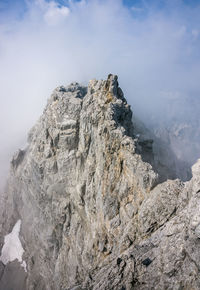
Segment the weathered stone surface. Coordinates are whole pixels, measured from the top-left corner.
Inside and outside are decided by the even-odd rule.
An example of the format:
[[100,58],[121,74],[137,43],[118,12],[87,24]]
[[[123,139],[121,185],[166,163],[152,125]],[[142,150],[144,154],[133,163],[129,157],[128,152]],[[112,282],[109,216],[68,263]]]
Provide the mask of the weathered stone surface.
[[[91,80],[87,88],[74,83],[67,87],[63,86],[55,89],[41,117],[29,134],[29,144],[26,150],[19,152],[12,161],[10,177],[3,201],[4,209],[1,213],[1,246],[5,235],[9,231],[18,219],[22,219],[21,241],[25,250],[24,256],[27,266],[26,289],[62,290],[71,289],[183,289],[200,289],[199,271],[200,267],[200,216],[199,212],[200,202],[200,162],[193,166],[193,178],[188,183],[177,180],[168,180],[159,184],[160,178],[147,161],[151,162],[155,170],[158,163],[157,156],[153,156],[152,141],[139,138],[136,124],[132,123],[132,113],[118,85],[117,76],[109,75],[106,81]],[[166,167],[161,174],[168,173]]]
[[[26,274],[22,267],[21,267],[20,263],[15,260],[15,261],[9,263],[5,266],[3,266],[4,268],[1,275],[0,273],[0,290],[14,290],[12,289],[19,290],[26,290]],[[1,270],[2,266],[0,263],[0,272],[1,274]]]

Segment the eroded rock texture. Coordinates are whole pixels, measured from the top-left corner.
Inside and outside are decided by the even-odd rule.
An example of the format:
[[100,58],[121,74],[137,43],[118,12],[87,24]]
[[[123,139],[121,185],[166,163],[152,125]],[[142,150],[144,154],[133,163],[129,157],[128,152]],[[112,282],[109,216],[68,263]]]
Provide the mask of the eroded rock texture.
[[[188,182],[183,183],[179,179],[160,182],[160,176],[152,168],[154,158],[150,144],[140,144],[132,120],[132,113],[118,85],[117,76],[109,75],[106,81],[91,80],[87,88],[74,83],[67,87],[59,87],[53,93],[42,116],[29,134],[29,145],[26,150],[20,150],[12,160],[10,177],[3,203],[5,208],[1,213],[1,246],[3,242],[3,236],[9,232],[18,219],[23,220],[20,236],[25,252],[24,257],[27,267],[26,289],[34,290],[101,289],[200,289],[200,176],[200,163],[193,165],[193,178]],[[141,149],[143,145],[148,146],[144,157]],[[149,159],[152,164],[143,162]]]

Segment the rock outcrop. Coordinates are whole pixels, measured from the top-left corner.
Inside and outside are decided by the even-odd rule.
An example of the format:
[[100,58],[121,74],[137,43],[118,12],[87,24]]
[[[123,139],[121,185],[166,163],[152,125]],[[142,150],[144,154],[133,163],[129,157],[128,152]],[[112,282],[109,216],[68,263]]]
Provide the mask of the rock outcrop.
[[[27,148],[16,153],[12,160],[10,176],[3,201],[3,210],[1,214],[1,245],[3,245],[3,237],[11,231],[18,219],[22,220],[20,238],[24,250],[23,259],[26,263],[27,268],[25,289],[35,290],[98,289],[200,289],[200,215],[199,211],[200,201],[200,161],[193,166],[193,176],[191,181],[185,183],[177,179],[160,183],[159,170],[155,173],[156,167],[143,160],[154,160],[151,144],[140,142],[132,118],[132,112],[124,97],[115,75],[109,75],[106,81],[91,80],[87,88],[74,83],[67,87],[63,86],[55,89],[40,119],[30,132],[28,138],[29,144]],[[142,146],[146,146],[145,159],[143,155]],[[3,274],[5,265],[0,266]]]

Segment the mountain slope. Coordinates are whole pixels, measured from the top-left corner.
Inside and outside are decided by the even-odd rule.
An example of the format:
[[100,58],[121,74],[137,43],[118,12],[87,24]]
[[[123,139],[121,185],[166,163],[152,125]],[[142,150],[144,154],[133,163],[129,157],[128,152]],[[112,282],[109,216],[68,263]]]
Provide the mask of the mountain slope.
[[22,222],[20,237],[24,252],[23,257],[27,266],[26,289],[138,289],[199,289],[200,250],[199,233],[200,216],[198,212],[199,201],[199,162],[193,168],[193,179],[185,183],[177,179],[160,183],[160,177],[144,159],[148,159],[153,162],[154,158],[151,148],[144,158],[141,143],[137,136],[136,126],[132,123],[132,113],[118,85],[117,76],[109,75],[106,81],[91,80],[87,88],[74,83],[67,87],[59,87],[53,93],[42,116],[30,132],[28,148],[17,152],[12,161],[10,177],[5,194],[3,208],[1,215],[1,242],[3,246],[3,237],[10,232],[18,220]]

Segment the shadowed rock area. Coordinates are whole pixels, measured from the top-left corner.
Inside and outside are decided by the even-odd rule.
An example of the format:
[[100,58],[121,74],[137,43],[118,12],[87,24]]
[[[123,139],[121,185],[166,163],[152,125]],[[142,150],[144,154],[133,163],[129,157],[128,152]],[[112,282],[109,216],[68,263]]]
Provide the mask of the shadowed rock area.
[[[184,182],[175,177],[187,176],[183,166],[176,170],[172,164],[179,165],[173,156],[165,157],[166,148],[159,149],[159,141],[155,150],[152,139],[141,136],[141,126],[136,119],[132,119],[132,113],[118,84],[117,76],[109,75],[107,80],[91,80],[87,88],[75,83],[67,87],[62,86],[55,89],[40,119],[30,132],[28,139],[29,144],[27,148],[16,153],[12,160],[9,180],[3,197],[2,209],[0,213],[1,229],[0,243],[2,248],[5,235],[11,231],[17,220],[21,220],[20,238],[24,251],[23,258],[27,266],[27,276],[16,283],[26,283],[23,289],[52,290],[117,289],[122,290],[139,289],[200,289],[200,211],[200,164],[199,160],[192,168],[192,180]],[[5,284],[5,265],[0,264],[0,290]]]
[[22,267],[20,266],[19,262],[16,261],[8,263],[5,267],[0,261],[0,290],[20,290],[27,289],[26,286],[26,274]]

